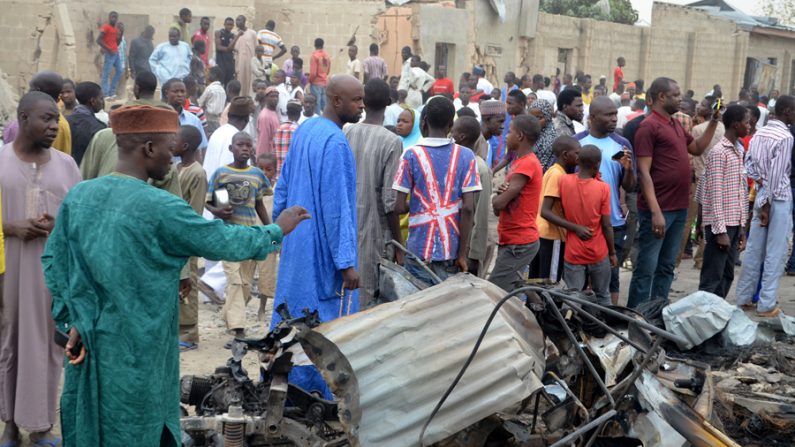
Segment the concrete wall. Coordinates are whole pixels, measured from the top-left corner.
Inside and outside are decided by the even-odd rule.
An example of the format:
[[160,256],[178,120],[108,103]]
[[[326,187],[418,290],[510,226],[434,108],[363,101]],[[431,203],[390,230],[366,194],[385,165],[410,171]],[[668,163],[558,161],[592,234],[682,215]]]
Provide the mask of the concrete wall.
[[115,9],[126,26],[125,36],[128,42],[137,37],[147,24],[155,27],[155,44],[167,41],[167,27],[174,22],[181,6],[192,9],[194,19],[193,28],[198,29],[199,18],[206,15],[212,18],[211,30],[221,28],[224,17],[242,15],[254,20],[254,0],[221,0],[210,2],[198,0],[185,0],[177,6],[154,0],[137,0],[133,2],[117,0],[107,0],[100,2],[92,0],[29,0],[22,2],[3,0],[0,4],[3,10],[0,21],[4,33],[3,44],[0,48],[0,69],[7,74],[10,85],[19,93],[26,89],[29,78],[38,70],[53,69],[77,81],[86,80],[99,81],[101,72],[101,58],[99,48],[95,41],[98,35],[98,26],[107,19],[107,14]]
[[[101,63],[99,49],[95,42],[98,26],[111,10],[117,10],[126,26],[128,43],[149,23],[156,28],[155,43],[165,42],[167,29],[182,6],[192,8],[195,20],[191,27],[197,28],[199,17],[206,15],[212,18],[212,30],[218,29],[226,16],[247,15],[252,29],[260,29],[268,19],[274,19],[286,45],[299,44],[307,70],[315,36],[322,37],[331,56],[333,73],[344,72],[347,59],[346,46],[353,37],[360,50],[360,58],[366,57],[369,44],[375,41],[395,54],[403,44],[409,44],[429,63],[434,64],[436,43],[455,44],[449,59],[449,76],[454,79],[477,63],[485,64],[491,81],[499,84],[505,72],[554,74],[556,68],[573,73],[580,68],[598,80],[599,75],[608,75],[608,85],[612,84],[612,70],[619,55],[626,58],[625,78],[630,79],[642,78],[648,82],[655,76],[667,75],[702,95],[718,82],[732,96],[742,87],[746,56],[761,59],[776,58],[779,68],[775,85],[787,93],[792,81],[793,40],[786,33],[776,36],[738,29],[735,23],[690,8],[660,3],[654,3],[652,29],[538,13],[536,0],[506,0],[506,21],[501,22],[488,0],[413,0],[404,9],[412,12],[399,18],[410,23],[411,36],[398,36],[382,24],[388,5],[382,0],[232,0],[185,0],[178,5],[152,0],[123,1],[119,0],[0,0],[4,12],[0,17],[4,38],[0,51],[0,67],[14,93],[24,92],[29,77],[38,70],[53,69],[77,80],[99,80]],[[394,75],[399,72],[398,55],[382,53]]]
[[432,67],[436,67],[436,44],[447,44],[452,49],[448,55],[447,73],[449,77],[455,81],[460,73],[471,70],[471,63],[470,56],[473,43],[468,35],[462,35],[460,29],[468,29],[470,22],[470,13],[465,9],[436,5],[421,5],[418,9],[420,19],[416,21],[414,36],[416,40],[415,50]]
[[[268,19],[276,21],[276,30],[288,46],[299,45],[305,71],[309,72],[309,62],[311,54],[314,50],[314,39],[319,37],[325,40],[325,48],[332,60],[332,73],[344,73],[349,59],[347,55],[347,42],[355,35],[360,60],[368,56],[368,46],[374,42],[379,43],[381,39],[376,30],[377,16],[386,10],[384,0],[292,0],[288,2],[283,0],[255,0],[257,26],[262,28]],[[281,64],[286,58],[276,61]]]
[[[758,33],[751,33],[748,49],[748,57],[752,57],[760,60],[766,63],[770,63],[769,58],[775,58],[778,69],[776,75],[775,88],[779,89],[782,94],[790,92],[791,88],[795,83],[793,77],[792,69],[793,53],[795,53],[795,46],[792,39],[776,36],[766,35]],[[762,94],[767,94],[770,92],[759,92]]]
[[[726,93],[736,95],[742,85],[745,66],[745,55],[762,58],[777,57],[781,68],[779,83],[783,85],[790,79],[789,70],[791,66],[793,40],[781,37],[761,37],[738,28],[734,22],[710,16],[704,12],[674,5],[654,3],[652,28],[640,27],[540,13],[537,24],[538,32],[535,38],[529,40],[524,54],[520,55],[521,65],[520,72],[542,73],[546,76],[554,75],[556,68],[573,73],[580,69],[592,75],[595,83],[602,74],[608,77],[608,86],[612,88],[612,73],[618,56],[626,58],[624,73],[626,80],[645,79],[647,87],[655,77],[666,76],[677,80],[683,89],[692,89],[699,95],[705,94],[716,83],[722,84]],[[567,61],[559,61],[559,50],[570,51]]]
[[8,76],[9,85],[16,93],[20,93],[27,88],[27,80],[37,71],[47,68],[61,71],[67,68],[64,62],[65,56],[59,50],[60,43],[57,29],[55,13],[55,1],[47,0],[28,0],[24,1],[3,1],[0,5],[4,13],[0,14],[0,27],[3,31],[3,45],[0,45],[0,67]]

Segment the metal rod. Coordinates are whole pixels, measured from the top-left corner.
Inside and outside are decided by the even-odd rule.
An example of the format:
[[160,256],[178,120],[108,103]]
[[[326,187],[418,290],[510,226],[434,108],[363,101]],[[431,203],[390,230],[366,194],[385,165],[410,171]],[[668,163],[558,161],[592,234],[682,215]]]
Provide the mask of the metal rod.
[[612,334],[618,337],[633,347],[644,353],[648,352],[645,347],[642,346],[626,337],[619,332],[594,316],[589,312],[579,307],[571,306],[575,311],[587,318]]
[[590,439],[589,440],[586,444],[585,447],[591,447],[598,437],[599,433],[601,432],[608,421],[604,421],[599,426],[594,432]]
[[407,255],[411,258],[415,260],[431,277],[436,283],[436,284],[440,284],[443,280],[437,275],[418,257],[398,242],[393,239],[386,243],[390,244],[400,249]]
[[604,394],[607,396],[612,408],[615,408],[615,401],[593,365],[588,358],[560,312],[557,306],[549,294],[544,291],[541,293],[547,301],[555,316],[561,324],[564,331],[577,352],[587,367]]
[[590,422],[582,426],[570,434],[554,443],[549,447],[564,447],[579,438],[584,434],[595,427],[597,427],[611,418],[617,413],[613,408],[602,415]]
[[603,312],[614,317],[633,323],[655,334],[674,342],[678,344],[686,344],[687,342],[684,338],[657,327],[647,322],[633,318],[616,311],[580,298],[568,295],[558,291],[540,288],[536,289],[547,292],[561,299],[571,301],[586,306],[594,307]]
[[547,371],[545,375],[549,376],[563,388],[566,393],[570,396],[581,411],[584,415],[585,423],[590,422],[590,416],[588,411],[582,403],[574,394],[569,388],[567,384],[558,377],[555,373],[551,371]]
[[642,360],[639,366],[633,370],[632,374],[626,379],[613,388],[614,399],[622,393],[632,384],[633,384],[646,367],[651,359],[654,357],[662,342],[662,337],[657,337],[649,351]]

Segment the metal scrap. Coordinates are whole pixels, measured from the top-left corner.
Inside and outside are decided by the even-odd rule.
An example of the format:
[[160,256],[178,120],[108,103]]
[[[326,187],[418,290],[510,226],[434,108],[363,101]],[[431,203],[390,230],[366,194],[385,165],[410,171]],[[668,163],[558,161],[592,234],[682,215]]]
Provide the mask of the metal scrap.
[[[350,363],[359,385],[359,400],[362,417],[356,436],[363,446],[417,446],[421,426],[469,353],[487,317],[505,292],[492,284],[470,275],[458,275],[437,286],[426,289],[396,302],[384,304],[368,310],[323,324],[314,330],[337,346]],[[497,412],[516,405],[542,387],[541,378],[545,363],[543,357],[543,335],[532,313],[516,299],[506,304],[495,319],[472,366],[425,435],[426,443],[438,442]],[[322,370],[325,365],[315,364]]]

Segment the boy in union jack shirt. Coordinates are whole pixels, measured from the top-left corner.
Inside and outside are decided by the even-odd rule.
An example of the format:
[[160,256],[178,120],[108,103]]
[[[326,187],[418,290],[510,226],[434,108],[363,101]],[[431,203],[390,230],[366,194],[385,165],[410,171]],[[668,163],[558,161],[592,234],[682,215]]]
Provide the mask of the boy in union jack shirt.
[[[475,194],[482,189],[474,154],[470,149],[457,145],[448,137],[454,121],[455,109],[450,99],[438,96],[429,100],[420,115],[420,128],[424,138],[404,153],[392,188],[397,191],[396,213],[409,213],[409,232],[407,249],[417,255],[442,281],[452,274],[467,270],[467,258],[469,241],[474,221]],[[416,277],[432,286],[435,282],[427,272],[413,260],[407,257],[405,268]]]

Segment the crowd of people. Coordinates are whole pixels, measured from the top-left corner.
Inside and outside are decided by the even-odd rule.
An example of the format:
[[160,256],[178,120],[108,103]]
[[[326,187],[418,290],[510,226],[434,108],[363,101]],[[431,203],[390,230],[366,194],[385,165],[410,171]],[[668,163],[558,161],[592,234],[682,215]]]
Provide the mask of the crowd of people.
[[[153,46],[150,26],[127,47],[117,13],[111,12],[97,39],[105,58],[101,82],[72,82],[49,70],[35,74],[19,103],[16,119],[5,125],[0,158],[2,298],[0,336],[0,420],[6,422],[0,446],[17,446],[23,429],[36,445],[179,445],[179,353],[199,347],[199,291],[219,302],[230,338],[246,337],[246,307],[257,291],[260,319],[272,328],[282,320],[272,309],[285,303],[293,316],[312,308],[326,322],[380,304],[378,267],[382,258],[393,261],[429,287],[461,271],[479,275],[509,292],[531,282],[591,292],[600,304],[619,304],[620,265],[632,270],[627,306],[634,308],[668,297],[678,263],[692,255],[700,272],[699,289],[727,297],[737,264],[742,266],[736,293],[737,304],[765,318],[778,315],[778,283],[785,271],[795,274],[795,251],[786,263],[792,231],[792,168],[795,97],[743,90],[736,99],[725,98],[718,84],[700,100],[667,77],[626,82],[624,58],[618,58],[610,90],[604,75],[595,86],[587,73],[544,75],[504,73],[503,84],[495,87],[478,64],[455,84],[439,66],[431,77],[429,65],[405,46],[400,76],[391,76],[374,43],[363,62],[352,45],[345,74],[331,76],[331,61],[319,37],[306,74],[297,45],[280,67],[277,60],[289,52],[270,21],[259,33],[247,27],[245,17],[229,18],[211,40],[206,16],[196,34],[187,35],[193,14],[184,8],[168,31],[168,42]],[[290,382],[331,399],[330,391],[314,366],[296,365]],[[122,105],[115,96],[126,66],[133,81],[132,97]],[[54,434],[59,377],[64,369],[60,437]],[[68,337],[64,350],[52,341],[56,330]]]

